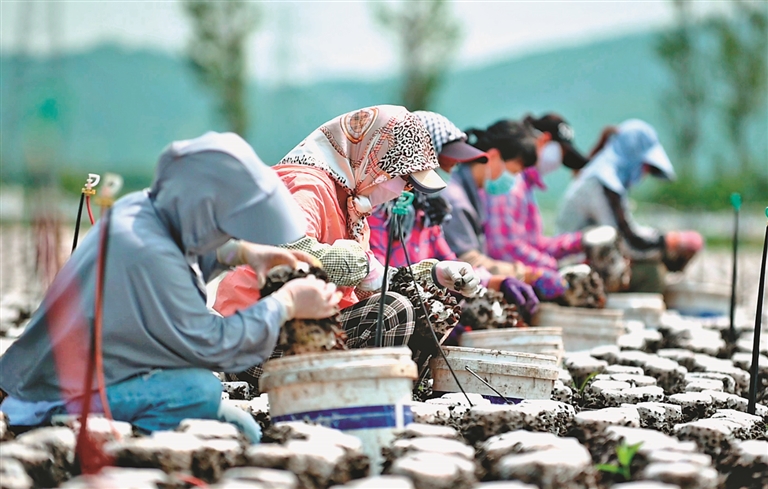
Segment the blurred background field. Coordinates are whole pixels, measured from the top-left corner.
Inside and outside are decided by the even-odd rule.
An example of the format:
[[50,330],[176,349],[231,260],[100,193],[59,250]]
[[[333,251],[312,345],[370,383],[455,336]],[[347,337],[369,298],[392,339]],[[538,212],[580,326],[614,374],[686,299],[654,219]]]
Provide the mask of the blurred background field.
[[[273,165],[315,127],[342,112],[373,104],[394,103],[442,112],[463,128],[488,125],[498,119],[553,111],[561,113],[575,129],[577,146],[587,153],[604,127],[629,118],[642,118],[655,126],[681,178],[673,184],[646,179],[633,193],[639,219],[665,229],[680,226],[700,230],[711,245],[728,244],[732,227],[728,198],[732,191],[743,194],[742,231],[747,247],[761,242],[768,191],[768,107],[766,82],[768,58],[768,3],[760,1],[704,2],[415,2],[214,2],[183,0],[176,2],[2,2],[0,63],[0,175],[2,182],[0,217],[4,222],[30,221],[41,208],[55,208],[63,221],[73,221],[80,190],[88,173],[116,172],[124,176],[126,192],[150,185],[156,157],[169,141],[197,136],[208,130],[235,130],[245,136],[265,162]],[[570,175],[562,169],[547,177],[549,191],[538,194],[548,228]]]

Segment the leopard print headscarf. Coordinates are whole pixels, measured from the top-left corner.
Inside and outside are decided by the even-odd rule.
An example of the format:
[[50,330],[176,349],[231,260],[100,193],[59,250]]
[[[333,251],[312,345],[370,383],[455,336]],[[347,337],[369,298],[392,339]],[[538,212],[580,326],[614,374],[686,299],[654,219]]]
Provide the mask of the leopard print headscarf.
[[402,106],[381,105],[349,112],[333,119],[314,131],[301,143],[287,154],[278,164],[293,164],[313,166],[323,169],[336,182],[347,191],[348,233],[354,239],[362,243],[365,219],[372,211],[370,201],[359,193],[395,177],[404,177],[415,172],[437,168],[438,162],[429,133],[419,119]]

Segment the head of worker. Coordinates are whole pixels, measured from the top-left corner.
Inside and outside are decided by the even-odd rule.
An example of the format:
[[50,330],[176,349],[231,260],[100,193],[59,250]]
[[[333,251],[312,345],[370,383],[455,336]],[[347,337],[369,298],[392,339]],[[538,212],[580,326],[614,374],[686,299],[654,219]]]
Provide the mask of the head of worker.
[[526,168],[533,167],[537,162],[536,138],[531,127],[523,123],[507,119],[503,119],[493,124],[484,130],[472,128],[466,131],[469,136],[469,143],[476,148],[486,153],[487,157],[487,163],[473,162],[469,163],[473,177],[479,188],[483,188],[488,195],[503,195],[510,191],[515,181],[515,175]]
[[407,188],[429,194],[439,192],[447,185],[434,170],[438,167],[437,158],[429,134],[421,121],[404,107],[389,105],[380,105],[352,111],[332,119],[313,132],[281,160],[281,164],[307,165],[323,169],[346,193],[347,227],[350,238],[362,241],[365,227],[365,219],[375,207],[398,197]]
[[430,135],[433,146],[438,157],[439,168],[435,171],[447,182],[450,178],[450,172],[460,163],[478,162],[485,164],[488,160],[488,155],[483,151],[467,143],[468,136],[446,117],[438,113],[427,111],[415,111],[414,113],[423,123]]
[[535,169],[541,177],[553,172],[563,166],[575,170],[581,170],[589,161],[574,145],[574,130],[559,114],[549,113],[537,118],[529,114],[524,118],[524,122],[532,127],[537,138],[537,161]]
[[642,120],[632,119],[623,122],[617,126],[615,132],[609,137],[604,146],[592,159],[582,172],[585,176],[594,176],[608,189],[620,195],[626,194],[629,189],[641,181],[644,175],[649,174],[665,180],[675,180],[676,176],[673,167],[652,126]]
[[200,137],[171,143],[161,154],[149,195],[156,212],[174,239],[188,256],[200,255],[213,251],[232,238],[265,245],[277,245],[292,242],[303,236],[306,224],[298,206],[286,188],[273,172],[261,161],[249,144],[236,134],[209,132]]

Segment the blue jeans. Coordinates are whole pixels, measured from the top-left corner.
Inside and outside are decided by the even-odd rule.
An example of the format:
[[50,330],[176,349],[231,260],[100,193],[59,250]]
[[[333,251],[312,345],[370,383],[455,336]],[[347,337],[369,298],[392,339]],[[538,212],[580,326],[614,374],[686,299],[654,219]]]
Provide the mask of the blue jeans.
[[258,443],[261,438],[261,429],[251,415],[233,406],[221,402],[222,385],[218,378],[210,371],[205,369],[190,368],[182,369],[154,370],[146,374],[137,376],[108,387],[106,392],[112,416],[115,420],[129,422],[140,430],[148,433],[159,430],[173,430],[183,420],[189,418],[218,420],[235,424],[251,443]]

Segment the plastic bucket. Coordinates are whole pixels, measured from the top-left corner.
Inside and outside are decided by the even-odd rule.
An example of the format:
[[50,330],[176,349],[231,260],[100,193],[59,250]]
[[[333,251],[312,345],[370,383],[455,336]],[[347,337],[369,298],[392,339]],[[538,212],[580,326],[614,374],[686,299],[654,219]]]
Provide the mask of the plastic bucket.
[[[511,402],[518,402],[525,399],[550,399],[552,390],[559,373],[554,356],[462,347],[443,347],[444,352],[460,383],[466,392],[479,394],[493,403],[505,403],[498,393]],[[442,356],[435,356],[430,361],[430,368],[433,378],[433,392],[461,392]],[[499,392],[495,392],[469,372],[465,368],[468,367]]]
[[538,312],[533,318],[533,324],[544,327],[562,327],[563,344],[566,351],[573,351],[588,350],[598,346],[617,344],[618,337],[625,333],[624,322],[624,311],[613,309],[594,309],[570,307],[564,307],[552,304],[542,304]]
[[624,310],[624,320],[638,320],[644,323],[647,328],[657,329],[661,322],[661,318],[666,308],[663,295],[654,293],[614,293],[607,296],[606,308],[613,309]]
[[699,283],[683,281],[678,283],[669,285],[665,290],[664,297],[668,308],[676,310],[682,315],[702,317],[729,316],[730,312],[730,286],[710,283]]
[[417,366],[411,359],[411,350],[404,347],[391,348],[375,348],[292,356],[270,360],[264,364],[264,372],[260,379],[260,390],[268,393],[272,422],[291,421],[307,421],[338,429],[361,439],[365,451],[371,460],[372,472],[380,473],[381,468],[381,447],[389,445],[393,438],[393,431],[402,428],[413,420],[409,404],[412,398],[413,381],[417,376]]
[[555,356],[558,365],[562,359],[564,349],[562,335],[562,328],[536,327],[532,328],[514,328],[494,329],[466,332],[460,336],[460,346],[472,348],[494,349],[503,351],[527,353]]

